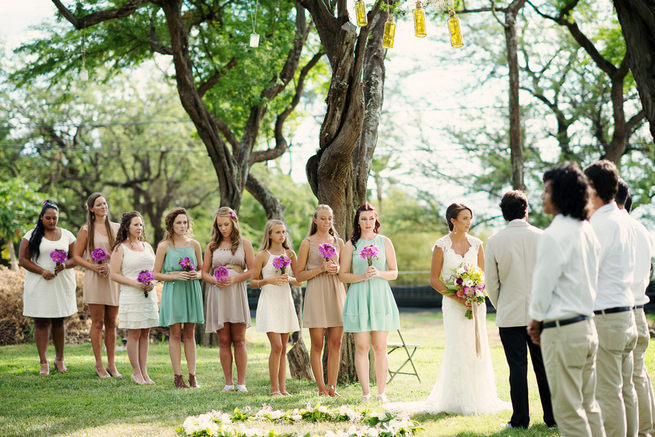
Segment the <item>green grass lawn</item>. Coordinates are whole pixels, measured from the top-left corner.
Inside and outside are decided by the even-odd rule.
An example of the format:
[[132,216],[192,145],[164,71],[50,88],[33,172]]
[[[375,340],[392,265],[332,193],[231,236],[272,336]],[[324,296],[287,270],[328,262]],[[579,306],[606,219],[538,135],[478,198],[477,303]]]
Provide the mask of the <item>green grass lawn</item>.
[[[359,405],[361,391],[358,385],[339,387],[340,398],[319,398],[313,383],[289,379],[287,387],[292,397],[270,399],[267,368],[268,344],[266,337],[251,328],[248,332],[248,393],[220,393],[224,383],[220,367],[217,348],[198,348],[198,379],[201,385],[199,389],[180,390],[174,388],[167,344],[151,344],[149,370],[157,386],[139,386],[129,381],[130,369],[126,351],[117,351],[117,365],[126,378],[102,380],[94,375],[91,345],[66,345],[66,360],[70,373],[40,376],[35,344],[0,347],[0,435],[103,435],[107,436],[130,435],[171,436],[186,417],[216,409],[228,411],[248,405],[257,408],[267,401],[275,408],[290,409],[320,402],[334,406],[344,404]],[[422,383],[412,376],[398,375],[386,390],[390,400],[419,400],[428,395],[437,377],[445,341],[441,314],[431,312],[401,313],[402,331],[406,341],[423,345],[414,356]],[[511,412],[507,411],[496,415],[480,416],[421,415],[416,417],[425,428],[421,436],[550,436],[558,433],[546,429],[541,418],[542,413],[534,376],[530,375],[530,402],[532,426],[528,431],[501,430],[499,426],[509,420]],[[488,316],[488,331],[499,397],[509,401],[508,370],[494,323],[494,314]],[[403,360],[399,350],[390,355],[390,367],[398,366]],[[655,355],[650,349],[646,358],[651,375],[655,368]],[[394,332],[390,337],[390,343],[398,340]],[[50,361],[55,355],[51,346],[49,352]],[[312,427],[305,430],[317,431],[321,429]],[[379,404],[372,403],[371,408],[379,408]],[[296,431],[304,430],[297,424]]]

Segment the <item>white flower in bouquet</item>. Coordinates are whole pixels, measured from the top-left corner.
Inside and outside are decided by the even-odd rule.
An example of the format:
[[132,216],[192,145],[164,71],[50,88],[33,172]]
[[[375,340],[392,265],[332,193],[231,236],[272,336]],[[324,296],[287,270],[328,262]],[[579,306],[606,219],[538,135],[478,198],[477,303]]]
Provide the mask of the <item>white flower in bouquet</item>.
[[463,281],[463,285],[467,287],[472,287],[474,285],[474,281],[472,279],[468,278]]
[[466,274],[466,268],[465,270],[464,266],[462,266],[456,270],[457,277],[458,276],[462,276],[465,272]]

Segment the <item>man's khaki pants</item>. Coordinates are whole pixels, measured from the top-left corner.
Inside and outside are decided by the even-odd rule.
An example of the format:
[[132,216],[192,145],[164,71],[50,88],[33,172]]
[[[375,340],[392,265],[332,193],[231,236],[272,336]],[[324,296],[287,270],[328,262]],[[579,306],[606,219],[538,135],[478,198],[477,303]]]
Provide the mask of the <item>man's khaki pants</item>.
[[655,412],[655,401],[651,382],[644,363],[645,354],[649,344],[650,335],[648,326],[643,308],[636,308],[634,311],[638,337],[636,346],[634,350],[634,367],[632,379],[636,391],[638,403],[639,431],[638,436],[643,437],[650,436],[653,429],[653,423]]

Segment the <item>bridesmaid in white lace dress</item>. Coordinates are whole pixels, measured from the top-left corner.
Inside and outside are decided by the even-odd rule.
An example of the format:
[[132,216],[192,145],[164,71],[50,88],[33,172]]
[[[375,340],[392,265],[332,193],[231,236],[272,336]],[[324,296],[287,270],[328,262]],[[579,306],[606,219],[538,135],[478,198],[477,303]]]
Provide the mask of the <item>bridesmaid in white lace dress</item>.
[[446,344],[439,377],[429,396],[425,401],[413,402],[401,402],[385,404],[386,408],[393,411],[403,411],[411,413],[437,413],[444,412],[463,415],[482,414],[492,414],[504,409],[511,409],[511,404],[501,401],[497,396],[494,375],[487,338],[486,323],[486,304],[482,303],[478,308],[477,314],[480,340],[480,357],[476,355],[474,321],[465,316],[467,308],[464,298],[446,294],[447,287],[444,285],[459,267],[464,263],[478,266],[484,270],[484,257],[482,241],[467,234],[472,218],[472,210],[463,204],[452,204],[447,208],[446,216],[451,233],[437,240],[434,247],[431,270],[431,286],[444,295],[442,303],[443,321],[446,334]]

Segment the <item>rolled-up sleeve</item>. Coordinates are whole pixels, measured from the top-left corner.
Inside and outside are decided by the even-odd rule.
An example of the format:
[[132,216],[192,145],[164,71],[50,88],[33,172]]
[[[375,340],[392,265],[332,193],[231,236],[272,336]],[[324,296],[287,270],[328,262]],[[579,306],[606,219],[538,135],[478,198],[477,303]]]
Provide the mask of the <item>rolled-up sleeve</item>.
[[557,282],[561,275],[563,266],[566,261],[558,244],[550,235],[544,234],[540,240],[537,249],[537,257],[533,276],[532,291],[529,311],[531,318],[539,321],[543,321],[546,313],[551,304],[553,295]]

